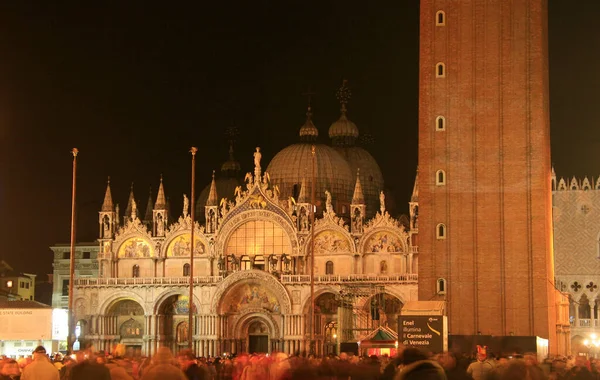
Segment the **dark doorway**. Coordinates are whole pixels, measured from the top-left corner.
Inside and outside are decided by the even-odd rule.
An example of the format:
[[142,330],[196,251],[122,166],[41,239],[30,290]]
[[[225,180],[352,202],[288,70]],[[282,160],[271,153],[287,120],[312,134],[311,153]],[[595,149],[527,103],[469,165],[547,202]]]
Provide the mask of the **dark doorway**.
[[249,338],[249,350],[248,350],[250,354],[255,353],[268,353],[268,335],[250,335]]

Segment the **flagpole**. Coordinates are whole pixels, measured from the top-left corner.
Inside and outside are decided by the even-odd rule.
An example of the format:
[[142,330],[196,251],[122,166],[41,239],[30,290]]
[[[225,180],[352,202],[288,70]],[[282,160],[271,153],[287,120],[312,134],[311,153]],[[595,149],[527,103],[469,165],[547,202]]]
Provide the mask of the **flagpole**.
[[194,250],[195,236],[194,238],[195,208],[195,160],[198,149],[195,147],[191,147],[190,151],[192,155],[191,184],[191,208],[190,212],[191,222],[191,231],[190,254],[190,260],[189,299],[189,303],[188,338],[188,347],[193,350],[193,335],[194,325],[193,323],[194,313]]
[[68,300],[69,322],[69,330],[67,346],[67,351],[72,352],[73,346],[75,339],[75,326],[73,305],[74,297],[73,291],[74,289],[75,253],[76,223],[76,184],[77,162],[78,148],[73,148],[71,152],[73,156],[72,169],[72,188],[71,211],[71,221],[70,244],[70,268],[69,281]]
[[314,335],[315,337],[315,315],[314,310],[315,306],[314,291],[314,265],[315,231],[314,225],[315,225],[316,198],[315,189],[315,162],[316,148],[313,144],[311,148],[312,166],[311,195],[311,244],[310,277],[311,306],[310,311],[310,352],[316,355]]

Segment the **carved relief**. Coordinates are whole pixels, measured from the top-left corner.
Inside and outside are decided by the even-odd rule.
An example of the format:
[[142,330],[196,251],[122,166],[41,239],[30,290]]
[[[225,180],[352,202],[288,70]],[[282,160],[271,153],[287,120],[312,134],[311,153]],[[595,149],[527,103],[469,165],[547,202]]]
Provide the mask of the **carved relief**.
[[387,231],[379,231],[381,232],[376,232],[370,236],[366,244],[365,248],[366,252],[377,253],[382,252],[395,253],[404,252],[403,245],[398,236]]
[[342,252],[350,252],[351,250],[350,246],[347,239],[342,235],[334,231],[324,231],[319,233],[315,239],[315,254],[324,254]]

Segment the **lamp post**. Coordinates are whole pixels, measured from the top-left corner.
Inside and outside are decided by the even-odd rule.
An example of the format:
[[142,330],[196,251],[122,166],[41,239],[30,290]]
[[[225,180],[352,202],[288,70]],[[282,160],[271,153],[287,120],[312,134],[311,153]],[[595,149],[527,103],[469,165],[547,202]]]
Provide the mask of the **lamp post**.
[[190,151],[192,155],[191,184],[191,208],[190,212],[191,224],[190,258],[189,298],[188,307],[188,348],[193,350],[193,333],[194,327],[193,322],[194,312],[193,308],[194,282],[194,239],[195,199],[195,160],[198,149],[195,147],[191,147]]
[[76,184],[77,162],[78,148],[73,148],[71,152],[73,156],[72,169],[72,189],[71,212],[71,222],[70,245],[70,271],[69,280],[68,303],[69,318],[68,319],[69,331],[68,338],[67,351],[71,352],[73,347],[75,332],[74,314],[73,305],[74,297],[73,293],[74,287],[75,252],[76,221]]
[[315,339],[314,333],[315,327],[315,316],[314,309],[315,305],[314,292],[314,260],[315,236],[314,232],[316,205],[315,180],[315,164],[316,146],[312,145],[311,149],[312,167],[311,194],[311,231],[310,278],[310,293],[311,297],[310,318],[310,348],[309,352],[316,354]]

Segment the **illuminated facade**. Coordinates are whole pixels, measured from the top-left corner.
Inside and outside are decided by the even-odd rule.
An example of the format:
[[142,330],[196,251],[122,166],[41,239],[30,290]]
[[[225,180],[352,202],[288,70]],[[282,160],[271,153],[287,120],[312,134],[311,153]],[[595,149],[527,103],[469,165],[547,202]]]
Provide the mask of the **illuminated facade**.
[[[194,223],[194,252],[193,347],[198,356],[218,355],[224,353],[284,351],[290,353],[309,349],[311,296],[311,248],[314,235],[314,323],[315,349],[318,354],[334,353],[340,343],[357,341],[381,325],[396,330],[396,321],[403,303],[417,299],[417,248],[412,244],[413,232],[386,211],[384,194],[381,179],[375,175],[379,169],[372,161],[365,161],[369,167],[353,167],[337,149],[352,149],[357,131],[343,128],[336,122],[332,127],[336,141],[344,146],[315,144],[316,221],[311,224],[311,150],[318,132],[312,123],[310,109],[306,121],[300,130],[301,142],[285,149],[275,156],[265,172],[261,167],[261,151],[254,152],[254,172],[246,174],[244,182],[234,188],[232,199],[219,197],[215,176],[206,194],[199,197],[204,205],[194,204],[203,223]],[[142,221],[132,195],[123,220],[114,206],[109,183],[99,218],[98,278],[77,278],[75,285],[75,315],[82,329],[82,339],[99,349],[109,350],[118,342],[151,356],[163,344],[176,351],[188,346],[188,327],[191,236],[190,200],[184,195],[182,215],[175,221],[170,220],[162,178],[156,200],[150,203]],[[227,170],[239,170],[239,164],[227,163]],[[348,119],[344,102],[341,119]],[[365,180],[369,185],[369,195],[363,190]]]
[[600,353],[600,293],[599,289],[600,277],[600,181],[588,178],[557,179],[553,172],[552,182],[553,188],[553,216],[556,284],[559,289],[569,295],[569,319],[572,337],[570,350],[574,355],[589,354],[598,358]]

